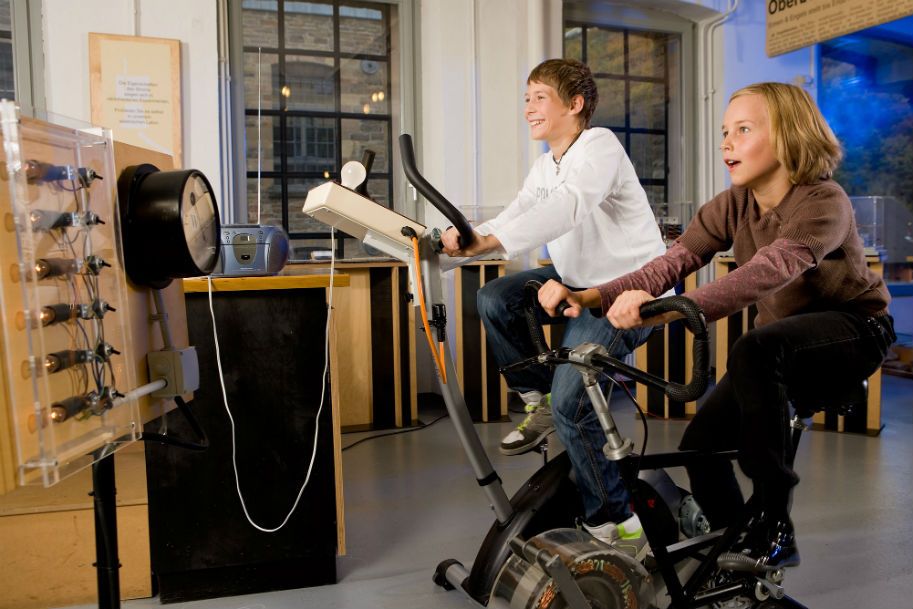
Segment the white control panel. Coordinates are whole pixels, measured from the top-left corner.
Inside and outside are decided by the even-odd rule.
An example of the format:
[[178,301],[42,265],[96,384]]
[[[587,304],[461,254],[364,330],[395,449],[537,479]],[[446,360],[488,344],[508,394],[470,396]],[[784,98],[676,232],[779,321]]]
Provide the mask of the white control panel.
[[402,228],[408,227],[415,231],[416,237],[421,239],[426,231],[426,227],[351,190],[333,182],[327,182],[309,191],[302,211],[324,223],[332,226],[398,259],[407,261],[412,251],[412,242],[410,237],[403,234]]

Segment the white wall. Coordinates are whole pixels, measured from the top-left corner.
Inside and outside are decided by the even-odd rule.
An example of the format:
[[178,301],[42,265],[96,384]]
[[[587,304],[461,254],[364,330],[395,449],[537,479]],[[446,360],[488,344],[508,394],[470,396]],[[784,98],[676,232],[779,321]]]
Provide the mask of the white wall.
[[741,0],[737,9],[722,27],[723,41],[722,63],[723,81],[715,108],[715,122],[711,125],[715,138],[710,140],[714,147],[714,161],[712,166],[714,178],[714,190],[718,192],[729,185],[728,173],[723,170],[722,158],[718,150],[720,139],[719,135],[723,112],[731,94],[740,88],[753,83],[769,81],[793,83],[805,87],[815,99],[817,91],[813,50],[809,47],[771,58],[766,55],[766,2],[755,0]]
[[[443,0],[428,0],[420,3],[421,40],[421,64],[418,68],[422,110],[419,122],[420,130],[421,169],[424,175],[446,197],[457,205],[469,203],[475,199],[475,166],[472,156],[475,146],[475,128],[474,17],[472,3]],[[444,219],[426,210],[426,223],[441,225]]]
[[[544,151],[542,144],[531,142],[523,113],[526,78],[532,68],[546,58],[561,56],[560,0],[420,0],[421,57],[418,69],[421,101],[420,136],[422,173],[456,206],[481,206],[482,221],[514,199],[535,157]],[[430,366],[424,366],[420,375],[419,392],[435,390]],[[449,224],[436,210],[426,207],[424,221],[427,225],[443,227]],[[451,276],[445,275],[445,291],[448,308],[454,311]],[[512,264],[512,268],[526,268],[535,263],[536,252]],[[454,324],[454,315],[450,315],[451,337]]]
[[[528,132],[523,116],[523,98],[526,76],[532,67],[546,57],[545,41],[540,31],[530,33],[530,22],[541,28],[542,18],[536,19],[550,4],[549,0],[424,0],[420,3],[421,21],[421,64],[419,68],[422,112],[420,119],[423,174],[457,205],[505,205],[514,197],[531,163]],[[430,211],[426,221],[433,224],[438,217]],[[539,48],[529,49],[531,43]]]
[[47,106],[48,112],[91,122],[89,81],[88,36],[90,32],[178,39],[181,43],[183,149],[185,167],[200,169],[214,185],[221,182],[219,158],[217,19],[215,2],[211,0],[99,0],[44,0],[42,8]]
[[[814,68],[811,48],[802,49],[771,58],[767,57],[765,48],[766,40],[766,2],[755,0],[742,0],[738,8],[723,27],[724,41],[724,94],[727,99],[737,89],[750,84],[767,81],[784,82],[809,85],[814,75]],[[816,92],[816,86],[812,85],[807,89],[814,96]]]

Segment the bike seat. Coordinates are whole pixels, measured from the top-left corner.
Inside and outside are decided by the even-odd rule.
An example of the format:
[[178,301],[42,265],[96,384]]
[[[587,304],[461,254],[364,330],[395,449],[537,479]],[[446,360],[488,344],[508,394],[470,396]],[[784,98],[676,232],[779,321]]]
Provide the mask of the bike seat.
[[850,413],[855,405],[866,404],[868,393],[868,384],[866,379],[847,382],[829,378],[828,382],[820,383],[811,391],[790,393],[790,400],[795,410],[797,416],[801,419],[809,418],[819,411],[833,412],[839,415],[846,415]]

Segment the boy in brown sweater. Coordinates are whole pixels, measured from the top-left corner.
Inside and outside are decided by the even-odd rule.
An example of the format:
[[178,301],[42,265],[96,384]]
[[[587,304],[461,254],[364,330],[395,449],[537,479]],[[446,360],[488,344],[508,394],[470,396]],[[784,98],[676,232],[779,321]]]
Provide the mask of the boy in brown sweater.
[[[732,346],[724,376],[686,429],[680,448],[686,450],[739,449],[739,466],[752,479],[768,534],[747,550],[767,569],[798,565],[799,555],[788,511],[790,491],[799,478],[786,462],[790,395],[812,392],[828,378],[867,378],[882,362],[895,337],[887,306],[890,299],[884,281],[867,268],[850,201],[841,187],[830,179],[841,157],[841,147],[812,99],[799,87],[778,83],[759,83],[734,92],[724,116],[721,148],[733,186],[704,205],[674,247],[637,271],[583,292],[571,292],[558,282],[548,282],[539,292],[540,303],[550,314],[563,299],[572,305],[565,315],[575,317],[586,307],[600,305],[615,328],[632,328],[672,321],[674,314],[642,321],[639,307],[709,262],[715,253],[732,248],[738,269],[687,294],[703,309],[709,321],[722,318],[754,303],[759,310],[754,327]],[[744,504],[730,461],[720,458],[687,468],[694,494],[714,529],[730,524]]]

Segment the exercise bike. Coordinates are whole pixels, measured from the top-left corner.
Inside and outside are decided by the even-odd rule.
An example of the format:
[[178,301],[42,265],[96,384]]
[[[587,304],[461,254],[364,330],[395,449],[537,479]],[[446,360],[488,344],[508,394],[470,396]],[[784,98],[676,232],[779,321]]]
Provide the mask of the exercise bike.
[[[436,363],[443,400],[478,483],[497,517],[469,570],[456,560],[445,560],[435,569],[434,582],[446,588],[459,589],[480,605],[506,607],[637,607],[652,604],[652,576],[642,565],[575,528],[580,513],[579,494],[572,481],[570,461],[564,452],[548,462],[510,499],[483,448],[457,383],[455,369],[446,345],[446,316],[440,266],[440,230],[430,229],[355,192],[365,168],[352,161],[343,168],[343,185],[329,181],[309,191],[303,212],[354,237],[407,265],[413,304],[421,309],[425,332]],[[683,297],[649,302],[654,314],[675,310],[683,313],[696,337],[692,381],[687,385],[673,384],[609,358],[595,346],[551,352],[543,344],[535,361],[557,365],[569,363],[593,378],[594,388],[586,387],[607,433],[607,451],[621,461],[623,474],[653,550],[674,608],[716,604],[750,592],[758,599],[783,595],[775,576],[750,574],[750,587],[740,575],[731,581],[721,571],[715,560],[728,551],[744,527],[702,536],[678,544],[678,528],[656,489],[638,478],[637,471],[682,465],[687,458],[700,458],[688,453],[634,457],[631,442],[619,436],[595,378],[599,370],[617,372],[666,392],[677,400],[689,401],[704,393],[708,377],[706,328],[701,317]],[[417,171],[411,137],[404,133],[399,140],[404,171],[411,184],[456,228],[464,245],[474,238],[467,219]],[[681,559],[697,556],[707,548],[711,548],[692,578],[682,585],[673,566]],[[436,328],[439,349],[433,346],[431,328]]]
[[[532,281],[527,283],[526,320],[538,355],[504,368],[505,372],[536,364],[573,366],[582,374],[587,393],[606,436],[605,455],[618,463],[621,477],[628,489],[653,553],[653,571],[660,577],[653,589],[661,589],[672,607],[787,607],[800,608],[804,606],[784,593],[782,569],[771,568],[732,548],[752,534],[754,528],[762,525],[754,498],[748,500],[740,517],[726,529],[670,543],[670,524],[667,512],[655,508],[653,496],[644,492],[640,472],[681,466],[714,456],[736,457],[736,450],[707,454],[685,451],[654,454],[636,454],[631,440],[620,436],[598,379],[618,374],[662,391],[677,400],[689,400],[705,392],[708,379],[708,343],[706,325],[700,310],[686,297],[678,296],[650,301],[640,309],[644,319],[669,311],[682,313],[686,327],[694,334],[692,381],[687,385],[671,383],[610,357],[603,346],[587,342],[572,349],[549,350],[538,320],[536,295],[542,284]],[[592,543],[584,544],[585,534],[560,533],[552,531],[534,537],[528,541],[513,540],[510,545],[514,555],[497,579],[493,591],[495,604],[513,607],[585,607],[634,606],[630,588],[610,585],[611,574],[602,574],[600,583],[593,583]],[[792,465],[804,426],[802,420],[814,413],[800,405],[791,423],[793,431],[788,463]],[[559,557],[573,577],[553,575],[547,565]],[[572,588],[560,605],[551,601],[561,587]],[[638,580],[629,575],[627,584]]]

